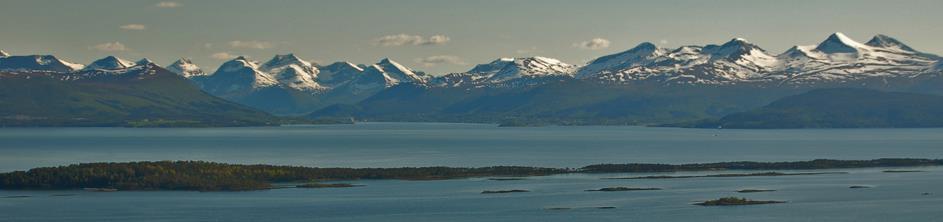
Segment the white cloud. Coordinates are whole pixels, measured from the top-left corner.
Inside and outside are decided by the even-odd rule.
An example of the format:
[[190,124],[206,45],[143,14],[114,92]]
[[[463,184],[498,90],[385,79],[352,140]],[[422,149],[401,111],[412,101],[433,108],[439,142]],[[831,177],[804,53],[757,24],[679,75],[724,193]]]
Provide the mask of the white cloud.
[[411,45],[415,46],[432,45],[442,45],[450,41],[450,37],[443,35],[434,35],[427,38],[420,35],[397,34],[395,35],[390,35],[384,36],[374,39],[374,44],[377,45],[389,47],[392,46],[398,46]]
[[596,50],[607,48],[610,46],[610,41],[606,39],[600,38],[593,38],[592,40],[575,43],[574,42],[573,46],[576,47],[583,49]]
[[438,65],[443,64],[464,65],[466,64],[460,57],[448,55],[438,55],[436,56],[431,56],[423,58],[415,58],[415,62],[423,66],[429,67]]
[[225,60],[234,58],[237,57],[227,52],[218,52],[211,55],[209,56],[212,58],[220,60]]
[[128,24],[120,26],[121,29],[126,30],[139,31],[146,30],[146,26],[142,24]]
[[246,41],[235,40],[233,41],[228,42],[228,43],[231,48],[248,49],[268,49],[273,47],[274,45],[273,43],[264,41]]
[[88,48],[92,49],[105,52],[118,52],[129,51],[130,49],[123,44],[119,42],[115,41],[117,42],[109,42],[91,46]]
[[658,42],[663,45],[670,43],[669,42],[669,41],[665,39],[663,39]]
[[424,42],[423,41],[423,45],[439,45],[444,44],[450,41],[450,39],[448,36],[442,35],[432,35],[434,36],[430,36],[428,40]]
[[175,8],[183,6],[180,3],[171,1],[164,1],[156,4],[155,5],[156,7],[163,8]]

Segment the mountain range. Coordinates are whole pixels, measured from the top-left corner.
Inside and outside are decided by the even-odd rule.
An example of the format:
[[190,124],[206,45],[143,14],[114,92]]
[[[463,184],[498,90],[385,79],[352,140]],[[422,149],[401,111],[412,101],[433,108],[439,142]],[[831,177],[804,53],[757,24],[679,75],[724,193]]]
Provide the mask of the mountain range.
[[[502,58],[475,66],[467,72],[432,75],[409,68],[388,58],[373,64],[355,64],[344,61],[323,65],[313,63],[291,54],[277,55],[263,63],[241,56],[224,63],[212,73],[206,73],[188,59],[181,59],[163,68],[189,80],[195,86],[212,95],[278,115],[304,115],[312,118],[333,117],[354,117],[359,119],[393,121],[437,121],[518,122],[523,119],[578,124],[636,124],[717,117],[762,106],[776,99],[817,88],[854,87],[936,94],[943,94],[940,78],[943,73],[943,58],[916,50],[896,39],[885,35],[877,35],[862,44],[841,33],[834,33],[816,45],[795,46],[780,54],[773,54],[742,38],[735,38],[720,45],[686,46],[670,49],[646,42],[625,51],[597,58],[582,66],[572,65],[548,57]],[[0,70],[9,73],[67,73],[60,78],[72,80],[120,74],[143,64],[153,64],[149,59],[133,62],[111,56],[83,65],[67,62],[50,55],[12,56],[4,52],[0,57]]]

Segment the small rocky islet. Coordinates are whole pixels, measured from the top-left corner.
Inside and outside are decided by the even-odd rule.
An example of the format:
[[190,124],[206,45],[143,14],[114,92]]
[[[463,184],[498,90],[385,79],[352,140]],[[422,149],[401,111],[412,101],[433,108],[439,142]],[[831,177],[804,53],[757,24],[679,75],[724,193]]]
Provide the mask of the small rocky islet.
[[742,193],[749,193],[766,192],[773,192],[777,190],[769,189],[740,189],[742,190],[738,190],[735,192]]
[[630,187],[605,187],[607,188],[594,189],[586,190],[584,191],[591,192],[609,192],[630,191],[642,191],[659,190],[663,190],[660,188],[652,188],[644,187],[646,188]]
[[786,201],[762,200],[752,200],[744,198],[732,197],[726,197],[722,198],[695,203],[694,205],[707,206],[730,206],[751,205],[774,204],[782,203],[786,203]]

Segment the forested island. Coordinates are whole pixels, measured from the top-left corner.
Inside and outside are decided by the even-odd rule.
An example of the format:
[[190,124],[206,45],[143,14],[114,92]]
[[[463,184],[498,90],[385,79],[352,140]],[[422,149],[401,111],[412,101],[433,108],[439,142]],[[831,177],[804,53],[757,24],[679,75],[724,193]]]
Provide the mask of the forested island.
[[181,190],[204,191],[238,191],[270,189],[274,188],[273,183],[299,182],[309,184],[315,184],[326,181],[339,181],[369,179],[428,180],[452,179],[478,177],[514,177],[537,176],[572,173],[646,173],[690,171],[737,170],[804,170],[849,168],[938,166],[943,165],[943,160],[935,159],[877,159],[873,160],[821,160],[786,162],[729,162],[694,164],[603,164],[586,166],[581,168],[561,168],[501,166],[469,168],[463,167],[413,167],[391,168],[325,168],[290,166],[227,164],[201,161],[166,161],[111,163],[87,163],[64,166],[36,168],[26,171],[0,173],[0,188],[5,190],[42,189],[52,190],[93,188],[127,190]]

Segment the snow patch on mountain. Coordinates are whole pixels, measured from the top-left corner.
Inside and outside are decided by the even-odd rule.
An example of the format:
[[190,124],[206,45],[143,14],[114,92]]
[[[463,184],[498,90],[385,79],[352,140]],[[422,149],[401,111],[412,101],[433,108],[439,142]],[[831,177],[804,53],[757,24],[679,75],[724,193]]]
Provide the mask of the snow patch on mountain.
[[2,50],[0,50],[0,57],[6,57],[10,56],[10,54]]

